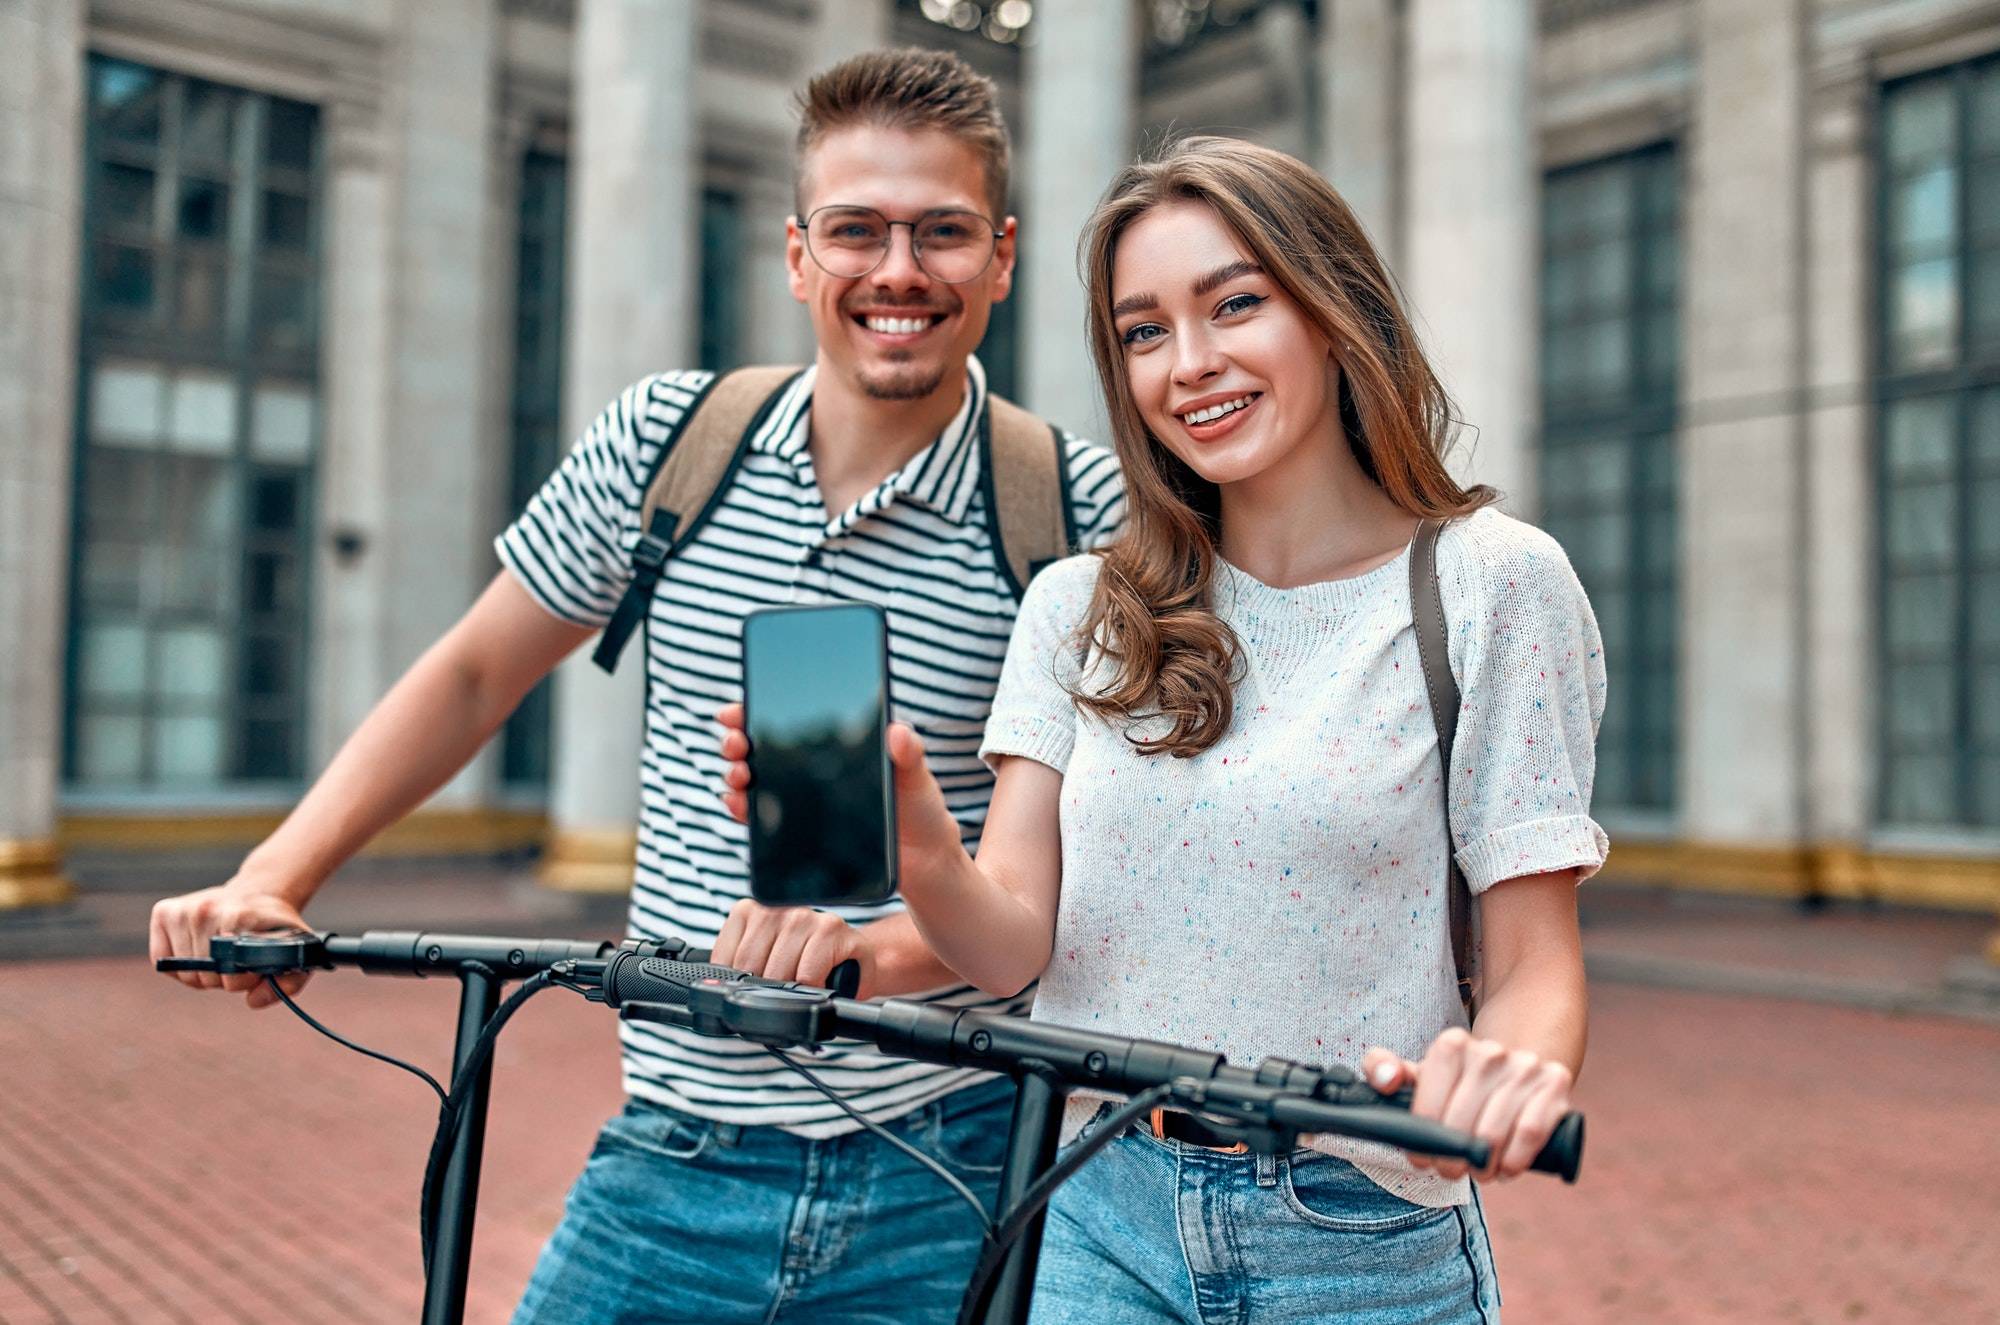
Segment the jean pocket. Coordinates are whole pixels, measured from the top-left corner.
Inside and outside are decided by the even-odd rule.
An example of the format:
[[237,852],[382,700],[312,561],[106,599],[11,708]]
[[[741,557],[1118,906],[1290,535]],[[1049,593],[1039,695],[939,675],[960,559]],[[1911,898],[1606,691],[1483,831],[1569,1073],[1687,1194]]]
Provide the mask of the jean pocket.
[[601,1153],[608,1148],[621,1148],[679,1162],[693,1161],[707,1152],[714,1140],[715,1123],[652,1106],[634,1102],[606,1123],[598,1139],[597,1152]]
[[931,1113],[927,1149],[950,1168],[963,1175],[992,1176],[1002,1172],[1009,1142],[1012,1101],[1012,1089],[998,1090],[990,1083],[982,1083],[958,1093],[973,1097],[961,1104],[950,1095],[928,1107]]
[[1428,1221],[1450,1219],[1451,1207],[1428,1207],[1405,1200],[1379,1186],[1352,1164],[1335,1156],[1314,1156],[1280,1164],[1279,1193],[1289,1209],[1302,1220],[1317,1227],[1351,1232],[1389,1232],[1415,1227]]

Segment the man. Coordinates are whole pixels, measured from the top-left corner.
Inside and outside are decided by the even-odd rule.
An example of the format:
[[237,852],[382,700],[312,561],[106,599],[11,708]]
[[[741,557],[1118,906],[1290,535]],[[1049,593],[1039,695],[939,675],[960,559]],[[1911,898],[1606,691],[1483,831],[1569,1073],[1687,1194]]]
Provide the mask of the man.
[[[821,982],[840,960],[860,959],[863,997],[937,990],[934,1000],[987,1007],[935,959],[897,903],[836,913],[764,909],[749,902],[744,833],[725,812],[715,711],[741,698],[741,620],[758,606],[848,598],[880,603],[889,613],[896,716],[916,727],[969,843],[983,820],[992,779],[975,754],[1017,604],[991,547],[977,438],[987,403],[983,373],[972,354],[1013,277],[1016,222],[1005,214],[1009,146],[992,85],[951,55],[913,50],[861,55],[813,79],[800,99],[798,214],[787,223],[790,288],[810,312],[818,346],[813,367],[777,397],[702,532],[669,561],[647,614],[648,707],[632,932],[713,946],[716,960],[774,977]],[[943,1182],[870,1133],[760,1049],[648,1024],[622,1026],[628,1109],[607,1126],[526,1292],[517,1322],[627,1320],[950,1321],[980,1242],[976,1223]],[[333,870],[458,771],[540,678],[604,624],[629,583],[645,480],[710,374],[665,372],[632,386],[600,416],[496,547],[505,566],[468,614],[382,699],[294,812],[225,885],[158,903],[152,921],[153,956],[201,953],[213,933],[303,924],[299,911]],[[870,1119],[942,1160],[991,1204],[1005,1142],[1012,1089],[953,1070],[838,1049],[815,1058],[816,1073]],[[1064,445],[1079,544],[1108,539],[1123,514],[1122,484],[1107,450],[1068,438]],[[186,983],[244,990],[252,1007],[274,1000],[244,977],[180,976]]]

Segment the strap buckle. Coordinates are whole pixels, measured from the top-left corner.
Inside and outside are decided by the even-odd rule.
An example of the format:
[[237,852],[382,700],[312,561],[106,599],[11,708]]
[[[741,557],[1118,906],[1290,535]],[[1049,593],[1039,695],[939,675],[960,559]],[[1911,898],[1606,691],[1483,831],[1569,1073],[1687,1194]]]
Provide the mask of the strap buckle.
[[635,580],[649,587],[659,579],[672,549],[670,540],[649,531],[641,534],[635,545],[632,558]]

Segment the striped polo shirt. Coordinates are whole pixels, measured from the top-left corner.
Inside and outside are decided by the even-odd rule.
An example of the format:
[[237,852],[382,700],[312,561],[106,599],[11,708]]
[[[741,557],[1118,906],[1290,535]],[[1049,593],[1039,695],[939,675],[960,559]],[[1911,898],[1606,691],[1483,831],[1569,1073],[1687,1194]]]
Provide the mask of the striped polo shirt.
[[[786,387],[754,438],[720,505],[694,539],[670,560],[650,606],[645,650],[629,650],[624,664],[647,667],[647,704],[631,934],[711,945],[734,903],[749,894],[747,833],[723,809],[717,709],[742,697],[741,630],[749,612],[775,605],[849,600],[881,605],[888,617],[892,716],[915,727],[968,849],[976,848],[994,780],[977,753],[1018,605],[997,566],[987,518],[977,425],[986,397],[983,369],[969,358],[967,399],[936,441],[843,512],[824,510],[807,443],[813,369]],[[501,560],[542,607],[565,620],[601,628],[627,587],[646,483],[711,373],[685,372],[651,376],[628,389],[598,417],[515,522],[495,542]],[[776,1125],[816,1138],[855,1130],[853,1121],[759,1046],[660,1025],[621,1023],[625,1088],[633,1096],[727,1123]],[[814,1069],[855,1107],[877,1121],[902,1114],[977,1078],[971,1073],[836,1045],[814,1059]],[[1105,543],[1124,516],[1123,486],[1114,455],[1101,445],[1064,437],[1079,545]],[[913,996],[925,1002],[1013,1012],[1024,1006],[961,986]],[[899,896],[881,904],[831,909],[857,924],[902,910]]]

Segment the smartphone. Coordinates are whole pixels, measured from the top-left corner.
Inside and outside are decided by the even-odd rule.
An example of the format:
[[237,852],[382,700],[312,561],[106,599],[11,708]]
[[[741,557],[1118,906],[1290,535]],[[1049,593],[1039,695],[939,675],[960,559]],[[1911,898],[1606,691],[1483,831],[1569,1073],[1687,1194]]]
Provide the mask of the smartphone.
[[880,902],[896,889],[896,827],[892,772],[887,750],[888,688],[887,624],[882,609],[862,602],[762,609],[747,616],[743,636],[745,723],[750,745],[751,784],[748,795],[751,887],[755,900],[770,905],[832,905]]

